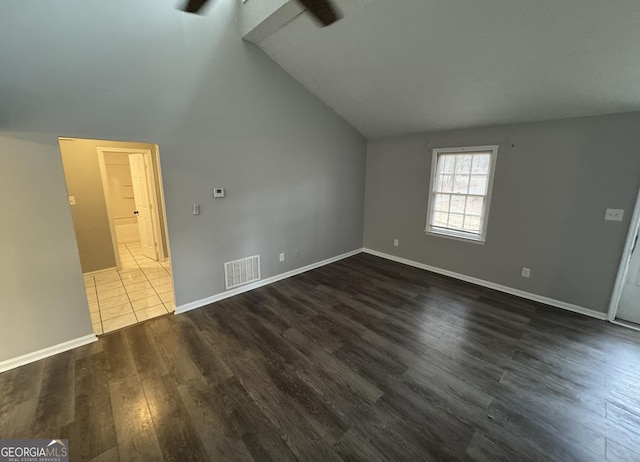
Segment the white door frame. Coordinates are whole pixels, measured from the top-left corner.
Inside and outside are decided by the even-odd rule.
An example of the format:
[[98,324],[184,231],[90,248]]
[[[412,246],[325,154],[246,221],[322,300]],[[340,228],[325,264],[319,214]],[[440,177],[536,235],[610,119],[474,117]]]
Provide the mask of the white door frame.
[[[171,261],[171,250],[169,242],[168,225],[167,225],[164,187],[159,152],[159,147],[156,143],[154,151],[154,156],[156,169],[154,171],[154,177],[156,175],[157,183],[160,187],[159,193],[160,201],[158,209],[162,214],[163,220],[163,231],[165,236],[164,243],[166,246],[166,254],[164,248],[161,247],[159,255],[162,255],[164,261],[169,260]],[[153,186],[155,191],[155,181]],[[174,301],[175,299],[175,291],[174,293]]]
[[631,253],[633,249],[635,239],[640,227],[640,190],[639,192],[636,201],[632,218],[622,256],[610,303],[607,319],[612,322],[618,323],[616,317],[620,301],[624,283],[626,278],[630,261]]
[[[166,218],[164,205],[164,195],[162,187],[160,189],[160,195],[162,204],[158,204],[158,197],[156,185],[156,180],[162,186],[158,150],[154,148],[156,164],[158,168],[156,172],[150,149],[125,148],[107,147],[98,147],[97,149],[99,164],[109,223],[113,247],[116,261],[117,269],[121,269],[121,265],[113,215],[111,209],[108,181],[104,156],[105,152],[113,152],[125,154],[143,154],[149,167],[147,174],[150,191],[150,201],[153,212],[153,225],[155,237],[156,248],[159,261],[165,261],[166,257],[163,245],[159,214],[162,213]],[[164,217],[165,229],[165,236],[167,236],[166,229],[166,220]],[[152,178],[148,178],[151,174]]]
[[111,209],[112,207],[109,200],[110,196],[108,177],[106,170],[104,151],[107,149],[97,148],[98,160],[102,183],[103,191],[106,207],[113,249],[117,270],[122,269],[120,258],[113,215]]

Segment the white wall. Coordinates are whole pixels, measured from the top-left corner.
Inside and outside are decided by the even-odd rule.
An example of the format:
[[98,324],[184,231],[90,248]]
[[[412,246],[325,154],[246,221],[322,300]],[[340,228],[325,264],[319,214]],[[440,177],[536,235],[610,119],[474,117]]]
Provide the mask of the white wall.
[[109,200],[112,216],[116,225],[123,220],[135,222],[137,219],[134,213],[136,209],[128,154],[124,153],[117,153],[105,152],[104,158],[106,175],[109,186]]
[[139,241],[140,239],[137,217],[134,213],[136,209],[134,193],[129,161],[129,155],[126,153],[112,152],[104,152],[105,171],[109,186],[109,196],[108,200],[111,210],[111,215],[113,220],[116,237],[118,244]]
[[268,37],[285,26],[297,17],[303,14],[306,9],[296,0],[262,0],[243,3],[238,10],[238,27],[243,39],[251,42],[255,44],[259,44]]
[[248,0],[245,4],[240,0],[238,2],[243,4],[239,7],[238,24],[240,33],[243,37],[257,27],[279,9],[291,1],[289,0]]
[[[43,209],[58,211],[59,233],[42,234],[42,252],[26,259],[13,253],[4,264],[18,272],[37,271],[42,279],[56,272],[69,276],[53,287],[43,286],[36,300],[26,287],[8,297],[0,291],[0,306],[20,306],[21,316],[0,339],[0,360],[92,331],[87,311],[81,298],[82,280],[73,239],[56,136],[144,141],[158,144],[165,189],[168,225],[178,306],[224,291],[223,261],[261,253],[265,278],[361,247],[362,237],[366,144],[364,138],[293,79],[255,46],[243,42],[235,30],[235,0],[218,0],[206,16],[190,16],[175,10],[175,1],[157,0],[99,2],[90,6],[71,0],[47,3],[25,0],[6,0],[0,18],[0,66],[2,70],[0,130],[5,132],[0,151],[3,157],[47,157],[39,188],[49,193],[28,198]],[[59,337],[35,338],[21,333],[27,320],[33,319],[44,331],[51,321],[43,315],[42,301],[55,298],[61,293],[69,294],[56,310],[57,321],[75,327]],[[18,160],[2,173],[19,181],[28,175]],[[28,220],[20,214],[12,226],[50,226],[31,214]],[[25,136],[43,139],[43,144],[18,144],[12,132],[28,132]],[[214,200],[210,193],[213,186],[225,186],[228,197]],[[202,214],[193,216],[190,206],[199,202]],[[54,249],[55,268],[43,250]],[[14,194],[0,183],[0,197]],[[4,231],[0,241],[13,240],[14,235]],[[278,263],[279,252],[286,252],[286,262]],[[301,256],[294,259],[295,249],[301,249]],[[23,27],[27,17],[31,27]]]

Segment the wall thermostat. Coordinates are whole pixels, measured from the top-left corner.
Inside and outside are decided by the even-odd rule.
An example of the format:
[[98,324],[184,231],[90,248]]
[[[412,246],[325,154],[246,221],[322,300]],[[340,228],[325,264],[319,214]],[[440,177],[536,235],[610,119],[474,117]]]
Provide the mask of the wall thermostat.
[[224,188],[214,188],[213,191],[213,196],[216,198],[220,198],[225,197],[225,193]]

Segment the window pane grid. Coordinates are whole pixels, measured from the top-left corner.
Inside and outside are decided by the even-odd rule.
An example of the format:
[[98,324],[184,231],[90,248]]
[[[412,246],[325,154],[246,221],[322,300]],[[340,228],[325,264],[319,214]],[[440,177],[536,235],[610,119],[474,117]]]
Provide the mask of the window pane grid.
[[436,162],[436,170],[433,191],[433,211],[430,220],[430,227],[465,233],[478,236],[481,234],[488,183],[490,156],[490,152],[480,152],[478,153],[456,153],[438,154]]

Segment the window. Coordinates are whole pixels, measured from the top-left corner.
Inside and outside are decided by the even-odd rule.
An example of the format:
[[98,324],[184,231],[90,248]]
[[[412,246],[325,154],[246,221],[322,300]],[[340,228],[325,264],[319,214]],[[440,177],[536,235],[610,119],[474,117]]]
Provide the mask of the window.
[[426,233],[441,235],[484,243],[486,234],[490,199],[498,146],[481,146],[473,147],[433,149],[433,158]]

